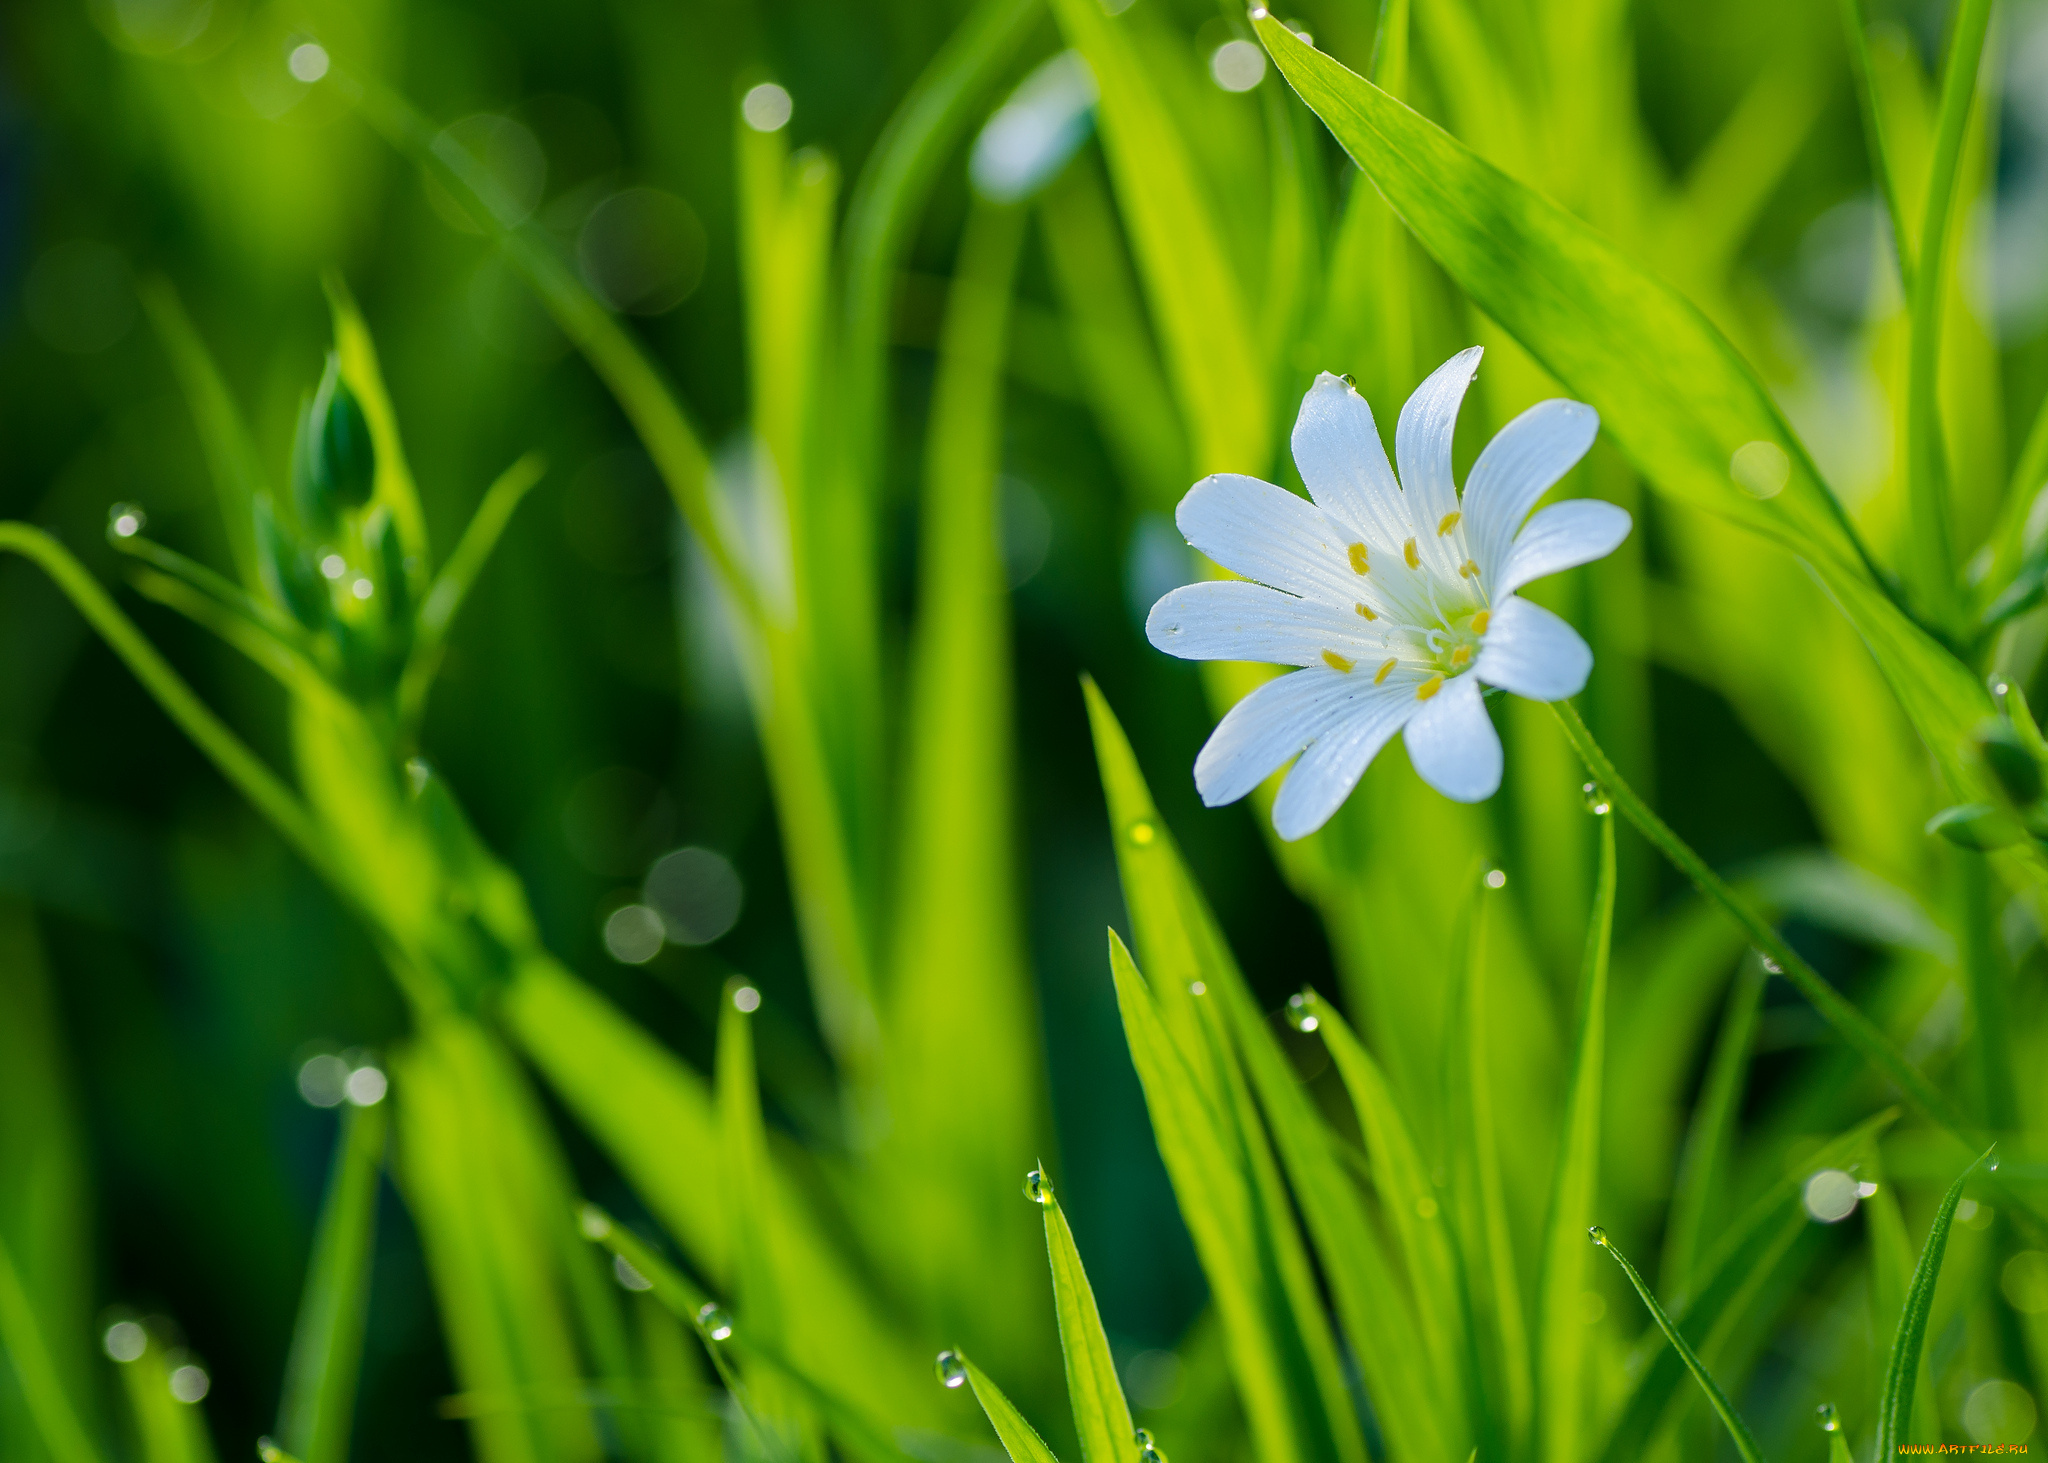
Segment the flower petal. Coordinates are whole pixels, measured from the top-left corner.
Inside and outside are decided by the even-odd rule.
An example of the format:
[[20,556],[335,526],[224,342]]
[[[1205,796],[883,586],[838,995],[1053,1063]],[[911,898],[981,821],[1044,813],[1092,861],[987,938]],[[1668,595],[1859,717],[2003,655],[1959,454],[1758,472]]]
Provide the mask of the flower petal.
[[1303,399],[1291,439],[1294,460],[1314,501],[1327,513],[1378,549],[1395,549],[1413,531],[1368,402],[1343,379],[1325,372],[1320,374]]
[[[1206,806],[1220,806],[1243,797],[1309,743],[1350,717],[1358,701],[1387,693],[1395,683],[1376,688],[1368,675],[1346,674],[1319,665],[1288,674],[1263,684],[1237,703],[1222,719],[1197,757],[1194,770],[1197,787]],[[1414,677],[1409,677],[1408,694],[1412,699]]]
[[1411,395],[1401,409],[1396,432],[1396,450],[1401,482],[1413,527],[1409,530],[1419,537],[1434,533],[1438,522],[1459,507],[1452,469],[1452,442],[1460,405],[1484,351],[1476,345],[1459,353],[1434,371]]
[[1196,483],[1182,499],[1176,511],[1176,522],[1187,542],[1220,565],[1248,579],[1291,593],[1348,603],[1355,577],[1345,563],[1349,539],[1316,505],[1280,487],[1240,474],[1215,474]]
[[1552,702],[1575,695],[1583,688],[1593,664],[1593,653],[1573,627],[1560,617],[1533,602],[1512,597],[1495,609],[1473,672],[1481,681],[1535,701]]
[[1288,772],[1272,809],[1273,825],[1283,840],[1294,841],[1320,829],[1353,791],[1367,766],[1399,729],[1425,704],[1415,700],[1412,683],[1382,685],[1357,698],[1347,719],[1318,738]]
[[1487,582],[1487,589],[1497,602],[1532,581],[1607,556],[1625,540],[1633,523],[1628,512],[1616,505],[1595,499],[1576,499],[1550,505],[1534,515],[1513,542],[1498,577]]
[[1422,779],[1450,799],[1475,803],[1489,797],[1499,788],[1504,757],[1499,739],[1485,709],[1478,677],[1468,673],[1448,682],[1407,721],[1404,739],[1412,765]]
[[1248,661],[1305,666],[1322,662],[1328,650],[1355,662],[1385,650],[1386,636],[1368,631],[1367,622],[1352,609],[1331,605],[1321,600],[1300,598],[1246,581],[1211,581],[1180,587],[1158,600],[1145,623],[1147,636],[1154,648],[1184,659]]
[[1490,584],[1500,571],[1518,529],[1542,495],[1585,455],[1598,434],[1599,414],[1585,404],[1561,398],[1538,402],[1505,426],[1482,451],[1467,477],[1462,504],[1472,552],[1484,582]]

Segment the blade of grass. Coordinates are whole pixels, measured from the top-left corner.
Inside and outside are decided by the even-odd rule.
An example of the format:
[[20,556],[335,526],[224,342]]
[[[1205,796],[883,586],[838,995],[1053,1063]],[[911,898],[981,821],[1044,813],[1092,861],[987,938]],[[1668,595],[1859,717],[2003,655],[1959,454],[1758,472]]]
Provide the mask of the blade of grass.
[[346,1108],[286,1366],[278,1429],[283,1444],[306,1463],[346,1463],[369,1299],[378,1188],[382,1167],[389,1110],[382,1105]]
[[1094,1297],[1068,1223],[1048,1180],[1041,1177],[1044,1230],[1070,1398],[1084,1463],[1126,1463],[1132,1449],[1133,1424]]
[[1695,1266],[1738,1121],[1758,1015],[1768,976],[1758,957],[1751,955],[1743,962],[1727,1004],[1679,1164],[1666,1225],[1666,1238],[1659,1274],[1660,1288],[1674,1306],[1691,1291]]
[[261,588],[261,577],[254,534],[254,500],[266,487],[266,478],[257,451],[237,406],[205,344],[170,283],[161,277],[145,279],[138,293],[163,344],[195,422],[221,512],[223,530],[243,586],[253,592]]
[[1606,1005],[1616,880],[1614,818],[1602,815],[1594,905],[1589,922],[1566,1104],[1539,1277],[1537,1338],[1540,1456],[1552,1463],[1577,1463],[1582,1457],[1582,1431],[1585,1425],[1588,1329],[1582,1316],[1588,1257],[1579,1236],[1590,1223],[1599,1195],[1601,1125],[1606,1044]]
[[1013,1463],[1058,1463],[1056,1456],[1003,1393],[969,1357],[959,1353],[959,1360],[966,1369],[966,1376],[976,1398]]
[[217,1463],[217,1457],[204,1414],[197,1404],[178,1400],[170,1386],[173,1356],[163,1338],[150,1331],[142,1353],[119,1367],[140,1447],[142,1463]]
[[1706,1395],[1727,1429],[1744,1463],[1764,1463],[1763,1455],[1753,1435],[1717,1383],[1625,1256],[1609,1240],[1603,1231],[1596,1226],[1591,1230],[1594,1242],[1607,1251],[1622,1269],[1656,1323]]
[[101,1463],[99,1453],[65,1389],[60,1372],[4,1235],[0,1235],[0,1355],[4,1355],[40,1436],[54,1463]]
[[1888,1459],[1896,1455],[1907,1438],[1927,1324],[1951,1226],[1966,1182],[1980,1166],[1991,1160],[1994,1149],[1988,1149],[1956,1178],[1939,1205],[1907,1291],[1879,1398],[1875,1457]]
[[537,453],[528,453],[513,464],[490,485],[449,557],[436,576],[418,611],[412,647],[399,684],[398,701],[402,725],[417,726],[443,653],[447,634],[473,586],[520,503],[546,472],[545,460]]
[[[1870,1294],[1873,1328],[1874,1373],[1881,1378],[1889,1362],[1889,1348],[1903,1315],[1916,1261],[1894,1184],[1886,1182],[1874,1159],[1866,1168],[1878,1191],[1862,1201],[1870,1252]],[[1902,1428],[1908,1442],[1940,1442],[1940,1421],[1931,1370],[1924,1357],[1917,1368],[1914,1388],[1917,1425]]]
[[1861,115],[1871,171],[1884,201],[1897,267],[1905,297],[1913,298],[1914,254],[1888,143],[1870,56],[1867,18],[1862,0],[1841,0],[1845,37]]

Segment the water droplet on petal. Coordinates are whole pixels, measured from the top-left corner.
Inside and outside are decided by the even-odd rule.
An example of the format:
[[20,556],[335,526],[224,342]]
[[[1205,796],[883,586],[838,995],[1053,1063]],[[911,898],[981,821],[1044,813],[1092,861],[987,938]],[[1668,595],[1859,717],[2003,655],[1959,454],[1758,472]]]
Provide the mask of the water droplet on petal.
[[1596,781],[1588,781],[1581,786],[1582,798],[1588,810],[1596,816],[1604,816],[1610,813],[1612,808],[1612,800],[1604,786]]
[[1609,1244],[1607,1234],[1602,1226],[1594,1225],[1589,1228],[1589,1238],[1597,1245],[1605,1247]]
[[147,525],[147,515],[139,505],[131,502],[121,502],[111,505],[108,511],[108,531],[113,537],[127,539],[139,534]]
[[1127,832],[1128,839],[1134,846],[1145,847],[1153,843],[1156,837],[1156,829],[1150,821],[1138,820],[1129,825]]
[[1320,1019],[1315,1008],[1316,1000],[1309,992],[1305,991],[1290,996],[1286,1004],[1286,1019],[1295,1030],[1305,1033],[1315,1032],[1319,1027]]
[[1048,1205],[1054,1200],[1053,1188],[1048,1178],[1041,1169],[1034,1168],[1026,1174],[1023,1185],[1023,1191],[1026,1198],[1039,1205]]
[[956,1350],[946,1349],[938,1353],[935,1363],[936,1374],[941,1384],[949,1389],[957,1389],[966,1383],[968,1376],[966,1363]]
[[707,1302],[699,1311],[696,1318],[699,1328],[712,1340],[723,1341],[733,1333],[733,1322],[728,1312],[714,1302]]

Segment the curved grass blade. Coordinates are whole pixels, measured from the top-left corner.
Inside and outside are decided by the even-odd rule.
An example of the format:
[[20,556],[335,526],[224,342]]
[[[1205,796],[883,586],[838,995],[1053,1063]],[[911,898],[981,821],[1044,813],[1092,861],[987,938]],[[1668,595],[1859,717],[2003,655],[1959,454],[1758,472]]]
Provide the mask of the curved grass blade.
[[1991,1158],[1994,1150],[1988,1149],[1956,1178],[1939,1205],[1907,1291],[1879,1399],[1876,1458],[1892,1458],[1904,1443],[1911,1418],[1922,1345],[1950,1230],[1966,1181]]
[[[1870,1300],[1872,1320],[1873,1373],[1882,1378],[1889,1362],[1890,1345],[1904,1311],[1916,1260],[1894,1184],[1888,1183],[1874,1160],[1858,1173],[1867,1173],[1878,1189],[1858,1206],[1863,1209],[1870,1254]],[[1940,1420],[1930,1368],[1924,1358],[1916,1370],[1915,1413],[1918,1425],[1903,1428],[1911,1442],[1940,1442]]]
[[1718,1191],[1741,1104],[1753,1038],[1768,976],[1759,958],[1745,958],[1728,1001],[1680,1161],[1666,1225],[1666,1239],[1658,1274],[1661,1289],[1672,1304],[1689,1291],[1713,1198]]
[[1671,1345],[1700,1386],[1728,1430],[1744,1463],[1764,1463],[1763,1455],[1753,1435],[1678,1328],[1672,1322],[1642,1279],[1620,1250],[1611,1243],[1603,1231],[1596,1226],[1591,1231],[1594,1242],[1607,1251],[1621,1268]]
[[306,1463],[346,1463],[368,1305],[377,1199],[389,1112],[381,1105],[347,1108],[315,1239],[306,1284],[287,1361],[278,1432],[285,1446]]
[[1884,201],[1897,267],[1906,296],[1912,298],[1915,265],[1912,244],[1884,126],[1878,91],[1871,64],[1867,18],[1863,0],[1841,0],[1845,36],[1860,109],[1871,171]]
[[177,580],[263,631],[303,653],[308,640],[303,630],[269,603],[250,594],[206,566],[139,534],[124,536],[109,534],[108,543],[115,551],[151,566],[162,574]]
[[436,576],[418,611],[413,644],[399,684],[398,702],[402,725],[415,726],[424,711],[426,698],[443,652],[446,637],[470,590],[526,494],[540,481],[546,470],[545,460],[537,453],[528,453],[515,462],[490,485],[449,557]]
[[956,1353],[965,1369],[968,1382],[1009,1457],[1016,1463],[1058,1463],[1057,1457],[1011,1402],[974,1362],[963,1353]]
[[1084,1463],[1127,1463],[1132,1447],[1133,1424],[1094,1297],[1067,1220],[1049,1182],[1041,1177],[1045,1236],[1069,1392]]
[[172,1353],[165,1339],[149,1331],[141,1354],[120,1365],[121,1378],[140,1446],[141,1463],[217,1463],[217,1457],[204,1412],[197,1404],[180,1401],[170,1386]]
[[1598,1199],[1608,977],[1616,883],[1614,818],[1602,815],[1594,907],[1590,917],[1565,1112],[1540,1271],[1536,1351],[1541,1457],[1552,1463],[1579,1463],[1583,1453],[1588,1330],[1580,1308],[1589,1258],[1579,1237],[1591,1220]]
[[63,1385],[63,1378],[4,1236],[0,1234],[0,1356],[11,1367],[15,1381],[46,1449],[55,1463],[100,1463],[100,1455]]

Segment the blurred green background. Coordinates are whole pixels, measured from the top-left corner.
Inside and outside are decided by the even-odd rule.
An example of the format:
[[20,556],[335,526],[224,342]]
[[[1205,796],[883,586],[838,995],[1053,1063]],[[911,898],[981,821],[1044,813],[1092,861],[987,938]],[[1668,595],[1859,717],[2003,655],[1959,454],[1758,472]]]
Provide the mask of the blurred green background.
[[[156,537],[211,564],[227,560],[199,441],[136,288],[160,276],[184,298],[281,478],[301,395],[316,381],[330,336],[320,273],[345,277],[375,333],[435,542],[451,543],[492,477],[529,448],[549,461],[458,627],[422,740],[489,844],[524,878],[549,947],[679,1053],[708,1071],[720,987],[742,971],[766,992],[759,1042],[770,1122],[826,1149],[839,1142],[830,1068],[813,1020],[768,787],[709,575],[619,409],[497,253],[331,92],[294,82],[274,61],[302,29],[387,79],[437,122],[465,122],[600,295],[619,305],[690,404],[713,452],[737,450],[748,413],[732,166],[737,96],[771,77],[795,98],[789,138],[834,154],[850,176],[963,10],[922,0],[270,5],[248,0],[10,0],[0,30],[0,513],[50,527],[110,584],[124,572],[101,538],[110,502],[141,503]],[[406,1028],[401,1001],[359,927],[183,739],[37,571],[0,563],[0,970],[10,1013],[0,1059],[52,1072],[57,1104],[0,1110],[0,1227],[54,1222],[66,1237],[42,1278],[81,1299],[92,1330],[115,1305],[171,1318],[212,1379],[207,1411],[228,1455],[269,1426],[337,1120],[301,1097],[298,1073],[317,1052],[388,1047]],[[1065,1199],[1120,1359],[1174,1346],[1204,1305],[1205,1287],[1161,1169],[1103,965],[1101,928],[1125,922],[1078,678],[1092,673],[1123,717],[1164,812],[1266,1005],[1306,983],[1343,990],[1319,921],[1277,871],[1251,806],[1202,811],[1186,771],[1214,719],[1198,673],[1143,644],[1143,610],[1190,571],[1166,514],[1180,487],[1126,472],[1074,357],[1067,303],[1034,234],[1026,240],[1002,426],[1003,518],[1014,615],[1020,862]],[[1833,5],[1823,0],[1639,0],[1625,27],[1646,156],[1626,165],[1682,178],[1773,67],[1809,113],[1713,285],[1839,480],[1878,482],[1889,418],[1867,363],[1876,206]],[[1627,763],[1671,823],[1719,867],[1840,835],[1840,814],[1812,806],[1813,768],[1789,765],[1656,600],[1605,642],[1642,657],[1645,697]],[[2001,10],[1984,190],[1968,287],[1995,366],[1985,419],[2011,424],[1981,449],[2002,481],[2048,377],[2048,6]],[[947,159],[897,288],[882,560],[888,655],[900,662],[915,562],[917,486],[943,294],[968,206],[964,146]],[[470,1446],[438,1402],[455,1391],[415,1235],[386,1187],[355,1456],[445,1459]],[[659,856],[689,847],[728,859],[743,897],[728,931],[647,958],[606,925]],[[255,670],[177,617],[127,594],[123,602],[198,688],[275,763],[287,761],[279,697]],[[1204,0],[1139,0],[1197,77],[1237,28]],[[1377,16],[1362,0],[1300,0],[1295,15],[1331,53],[1362,69]],[[1820,1033],[1775,996],[1751,1106],[1766,1107]],[[1814,959],[1853,990],[1875,947],[1795,925]],[[638,1211],[597,1150],[562,1124],[585,1189],[620,1213]],[[1635,848],[1623,907],[1645,921],[1680,885]],[[1931,69],[1944,6],[1875,7]],[[1638,507],[1652,570],[1683,562],[1686,522]],[[1255,105],[1216,88],[1222,154]],[[1231,196],[1223,223],[1256,242],[1263,199]],[[1355,178],[1318,127],[1311,138],[1334,196]],[[1060,45],[1046,16],[1008,74],[1013,80]],[[1440,114],[1443,90],[1422,67],[1416,100]]]

